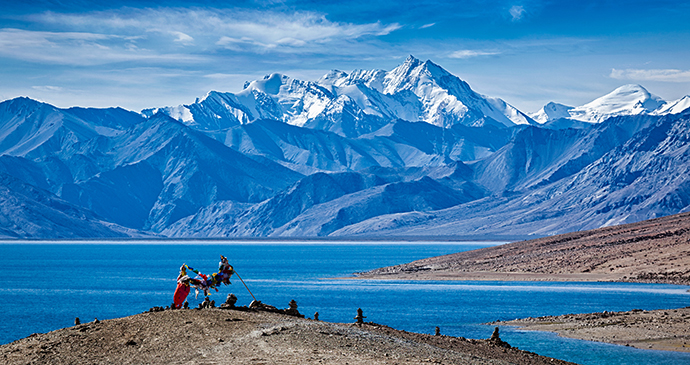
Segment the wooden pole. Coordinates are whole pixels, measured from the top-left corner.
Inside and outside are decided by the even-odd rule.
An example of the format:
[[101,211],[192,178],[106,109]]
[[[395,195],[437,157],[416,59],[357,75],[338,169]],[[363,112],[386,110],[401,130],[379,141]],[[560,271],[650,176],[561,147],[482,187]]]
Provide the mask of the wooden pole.
[[234,271],[234,272],[241,281],[250,294],[254,300],[254,301],[258,301],[256,299],[245,283],[242,279],[237,272],[238,271]]

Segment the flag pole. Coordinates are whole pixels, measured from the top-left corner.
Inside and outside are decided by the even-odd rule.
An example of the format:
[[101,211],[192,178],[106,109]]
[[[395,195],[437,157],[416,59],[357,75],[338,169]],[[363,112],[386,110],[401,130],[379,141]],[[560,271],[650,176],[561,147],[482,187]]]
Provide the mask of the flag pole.
[[241,281],[247,290],[254,300],[254,301],[258,301],[256,299],[243,280],[237,272],[238,271],[234,271],[234,272]]

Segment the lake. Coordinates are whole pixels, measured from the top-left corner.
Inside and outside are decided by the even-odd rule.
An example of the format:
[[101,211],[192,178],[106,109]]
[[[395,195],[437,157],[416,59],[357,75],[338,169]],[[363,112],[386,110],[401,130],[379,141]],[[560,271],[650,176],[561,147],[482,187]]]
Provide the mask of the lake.
[[[218,269],[219,255],[225,255],[257,298],[265,303],[285,309],[292,298],[298,302],[300,312],[311,318],[317,310],[321,320],[333,322],[353,322],[357,307],[363,309],[366,320],[409,331],[431,333],[439,326],[442,334],[472,338],[489,338],[494,327],[481,324],[489,321],[562,314],[639,309],[670,309],[690,306],[690,294],[687,286],[625,283],[605,283],[438,281],[415,282],[411,281],[338,280],[331,278],[351,276],[355,272],[408,262],[417,259],[474,249],[499,244],[494,242],[319,242],[299,243],[277,242],[177,241],[123,242],[54,242],[0,243],[0,255],[3,259],[5,280],[0,281],[0,299],[3,304],[3,320],[0,324],[0,345],[39,332],[45,332],[73,325],[76,316],[83,322],[127,316],[171,303],[179,268],[184,262],[208,275]],[[501,327],[501,337],[513,346],[544,355],[585,364],[690,364],[690,354],[646,350],[561,338],[553,334]],[[233,276],[232,286],[224,286],[210,297],[220,304],[230,292],[239,298],[237,305],[248,305],[252,298],[239,280]],[[204,295],[195,300],[193,290],[188,299],[193,307],[200,303]]]

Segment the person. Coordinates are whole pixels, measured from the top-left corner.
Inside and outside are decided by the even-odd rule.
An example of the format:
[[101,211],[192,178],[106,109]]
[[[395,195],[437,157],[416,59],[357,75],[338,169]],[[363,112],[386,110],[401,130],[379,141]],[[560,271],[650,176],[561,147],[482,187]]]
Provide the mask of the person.
[[180,269],[180,273],[177,279],[177,287],[174,294],[174,298],[173,305],[175,309],[181,308],[189,293],[191,289],[190,283],[191,279],[186,272],[186,264],[183,264]]

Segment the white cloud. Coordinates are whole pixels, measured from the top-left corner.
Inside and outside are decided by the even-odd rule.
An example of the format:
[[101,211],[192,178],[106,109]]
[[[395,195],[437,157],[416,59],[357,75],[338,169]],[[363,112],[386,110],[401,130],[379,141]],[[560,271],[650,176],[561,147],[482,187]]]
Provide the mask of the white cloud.
[[690,82],[690,70],[666,69],[624,69],[626,70],[611,69],[610,77],[615,79],[626,80],[652,81],[669,82]]
[[[35,21],[90,32],[97,30],[104,33],[142,37],[155,36],[154,33],[176,35],[174,41],[187,45],[194,43],[201,47],[217,45],[235,50],[238,44],[252,45],[251,51],[269,50],[294,52],[299,48],[306,52],[311,48],[331,44],[337,44],[369,36],[375,37],[389,34],[403,27],[397,23],[385,24],[379,22],[362,24],[333,22],[327,19],[325,15],[312,12],[291,12],[287,13],[268,10],[204,9],[159,8],[153,9],[139,9],[125,8],[120,10],[114,10],[81,14],[61,14],[48,12],[30,17]],[[156,44],[155,48],[165,48],[165,44]]]
[[42,86],[32,86],[32,89],[40,91],[51,92],[56,92],[63,91],[63,88],[61,87],[55,86],[46,85]]
[[430,24],[426,24],[419,27],[419,29],[422,29],[429,28],[435,25],[437,23],[428,23]]
[[199,61],[200,57],[180,54],[165,54],[146,49],[142,49],[133,44],[131,38],[122,36],[81,32],[55,32],[33,31],[5,28],[0,30],[0,56],[23,60],[38,63],[47,63],[84,66],[104,64],[127,61],[171,61],[180,62]]
[[171,31],[170,33],[176,37],[175,42],[177,42],[181,43],[185,45],[189,45],[193,44],[194,40],[192,37],[184,33],[176,31]]
[[491,51],[465,50],[458,50],[448,55],[449,58],[464,59],[483,56],[497,55],[501,52]]
[[524,15],[526,11],[523,6],[519,5],[515,5],[510,8],[509,12],[512,18],[512,21],[516,21],[521,20]]

